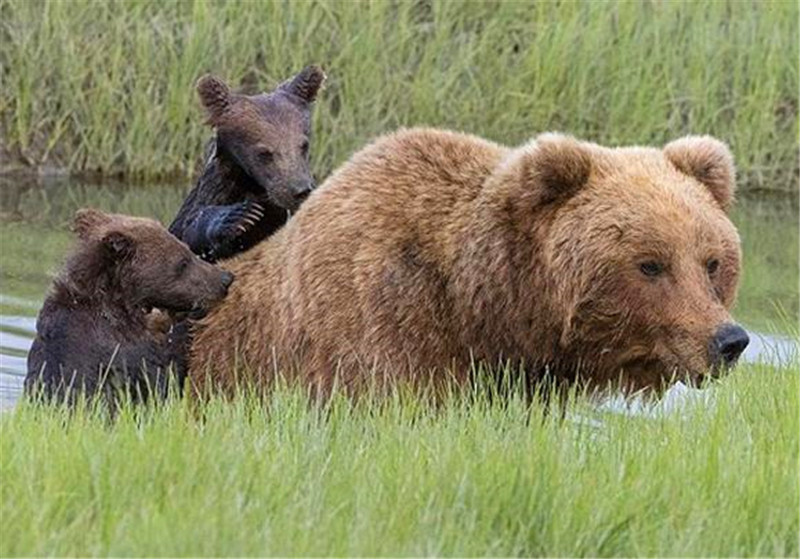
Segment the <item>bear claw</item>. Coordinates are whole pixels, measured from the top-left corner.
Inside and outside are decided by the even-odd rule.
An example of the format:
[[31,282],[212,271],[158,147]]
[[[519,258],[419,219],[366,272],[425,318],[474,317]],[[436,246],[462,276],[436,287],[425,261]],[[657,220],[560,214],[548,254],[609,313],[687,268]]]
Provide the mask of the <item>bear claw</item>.
[[246,200],[235,207],[230,213],[226,220],[229,224],[228,227],[223,226],[220,231],[222,238],[226,237],[226,231],[236,236],[243,234],[250,230],[264,215],[264,209],[262,205],[254,201]]

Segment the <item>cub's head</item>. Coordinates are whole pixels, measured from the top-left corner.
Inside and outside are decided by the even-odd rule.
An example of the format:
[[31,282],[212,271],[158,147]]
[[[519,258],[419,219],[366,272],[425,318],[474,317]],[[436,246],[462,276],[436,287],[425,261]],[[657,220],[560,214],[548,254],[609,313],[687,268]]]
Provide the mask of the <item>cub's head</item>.
[[672,378],[697,382],[710,375],[716,375],[733,365],[748,343],[747,333],[730,316],[741,269],[740,239],[728,215],[733,199],[735,176],[732,157],[726,145],[712,137],[684,137],[660,149],[635,147],[611,149],[548,133],[518,151],[518,169],[525,189],[524,204],[541,232],[543,266],[552,290],[551,303],[560,323],[558,335],[559,353],[575,360],[602,381],[620,380],[630,389],[664,387]]
[[225,296],[233,280],[232,274],[203,261],[173,236],[158,222],[151,219],[104,213],[93,209],[81,209],[76,214],[73,227],[80,241],[78,252],[92,257],[83,261],[91,262],[90,269],[79,270],[82,274],[105,275],[110,278],[108,285],[120,292],[110,296],[122,298],[126,305],[145,309],[156,308],[173,313],[189,313],[193,316],[200,316]]
[[217,148],[228,153],[249,176],[257,182],[272,203],[287,210],[295,210],[316,186],[309,167],[310,125],[312,105],[326,76],[319,67],[309,66],[272,92],[253,96],[234,94],[225,82],[215,76],[207,75],[198,80],[197,89],[201,101],[208,114],[208,121],[217,131]]

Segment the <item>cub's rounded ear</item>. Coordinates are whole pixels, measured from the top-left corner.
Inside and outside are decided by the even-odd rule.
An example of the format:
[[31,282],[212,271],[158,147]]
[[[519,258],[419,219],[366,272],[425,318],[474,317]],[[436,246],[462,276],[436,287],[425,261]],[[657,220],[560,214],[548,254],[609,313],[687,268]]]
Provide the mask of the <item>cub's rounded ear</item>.
[[665,157],[681,172],[694,178],[707,187],[713,197],[724,211],[728,212],[732,206],[735,190],[735,168],[732,154],[726,144],[710,136],[688,136],[667,144],[663,149]]
[[530,144],[523,148],[523,181],[532,187],[537,203],[544,204],[566,200],[584,187],[588,180],[592,169],[592,158],[589,147],[570,136],[550,133],[540,135]]
[[209,117],[209,122],[213,124],[216,120],[222,117],[231,104],[232,93],[227,84],[221,78],[208,74],[201,77],[198,81],[196,87],[198,93],[202,104],[208,113]]
[[293,95],[308,103],[312,103],[315,99],[320,89],[326,78],[326,75],[320,66],[311,65],[306,67],[291,79],[280,85],[278,89],[285,92]]
[[132,238],[125,234],[119,231],[110,231],[103,236],[101,241],[106,250],[117,259],[124,258],[132,254],[134,247],[134,242]]
[[85,208],[77,211],[73,220],[71,230],[77,234],[79,238],[85,240],[91,237],[101,227],[106,225],[111,222],[111,217],[103,212],[92,208]]

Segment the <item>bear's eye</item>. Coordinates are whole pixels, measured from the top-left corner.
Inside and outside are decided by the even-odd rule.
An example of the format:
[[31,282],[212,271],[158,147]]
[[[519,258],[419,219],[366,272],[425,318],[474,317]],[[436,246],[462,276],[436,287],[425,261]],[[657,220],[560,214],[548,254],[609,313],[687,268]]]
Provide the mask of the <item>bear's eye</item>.
[[188,258],[185,258],[178,262],[178,263],[175,268],[175,274],[177,275],[181,275],[188,269],[189,265],[190,262]]
[[706,267],[708,275],[714,275],[718,271],[719,267],[719,259],[709,259],[706,263]]
[[273,161],[274,156],[273,152],[267,149],[263,149],[258,152],[259,159],[263,163],[269,163]]
[[305,140],[301,146],[301,151],[303,156],[306,157],[308,156],[309,148],[309,142]]
[[656,277],[662,274],[664,270],[664,265],[657,261],[645,261],[640,266],[640,270],[645,276],[652,277]]

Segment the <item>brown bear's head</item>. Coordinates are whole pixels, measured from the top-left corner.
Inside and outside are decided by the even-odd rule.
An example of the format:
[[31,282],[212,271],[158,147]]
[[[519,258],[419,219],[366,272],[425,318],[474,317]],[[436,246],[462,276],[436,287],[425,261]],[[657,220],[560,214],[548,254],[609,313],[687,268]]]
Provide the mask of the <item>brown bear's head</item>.
[[[203,261],[155,220],[105,213],[92,209],[82,209],[76,213],[73,228],[80,240],[77,256],[85,256],[74,262],[73,266],[82,266],[71,275],[95,280],[103,277],[107,280],[95,288],[97,297],[108,295],[128,307],[146,309],[157,308],[173,313],[189,313],[193,316],[200,316],[225,296],[233,280],[232,274]],[[107,289],[117,292],[106,294],[101,292]]]
[[727,214],[732,203],[735,186],[733,159],[726,145],[710,137],[687,137],[668,144],[662,149],[632,147],[611,149],[548,133],[512,153],[510,160],[524,193],[516,198],[517,210],[525,212],[527,235],[539,239],[541,266],[546,272],[545,289],[549,290],[559,355],[567,355],[574,365],[594,369],[594,378],[612,382],[619,379],[630,389],[662,387],[672,378],[698,381],[732,366],[749,342],[746,332],[734,323],[729,312],[734,302],[741,267],[740,239]]
[[222,80],[208,74],[198,81],[197,88],[202,103],[208,114],[208,121],[217,131],[217,149],[230,156],[263,190],[272,203],[291,211],[295,210],[316,185],[309,168],[310,121],[312,105],[326,76],[319,67],[309,66],[272,92],[253,96],[234,94]]

